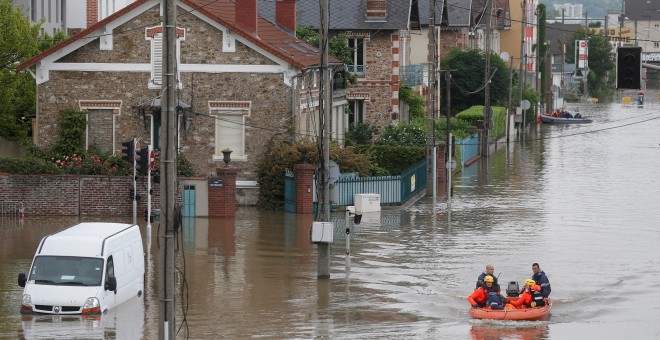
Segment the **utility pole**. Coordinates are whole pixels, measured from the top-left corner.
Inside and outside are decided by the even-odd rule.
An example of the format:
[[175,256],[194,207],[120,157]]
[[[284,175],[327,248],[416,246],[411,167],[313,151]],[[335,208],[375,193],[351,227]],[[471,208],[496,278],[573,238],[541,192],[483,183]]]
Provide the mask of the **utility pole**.
[[482,156],[489,156],[488,143],[491,117],[492,115],[490,104],[490,70],[491,38],[491,30],[493,11],[493,0],[487,0],[488,2],[487,10],[488,14],[488,19],[486,27],[485,40],[485,71],[484,69],[485,77],[485,87],[484,119],[484,131],[485,129],[482,151]]
[[162,209],[161,222],[164,226],[159,232],[160,244],[159,255],[162,262],[162,268],[159,277],[159,339],[169,340],[176,337],[175,304],[175,246],[176,242],[174,224],[175,224],[176,170],[177,159],[176,140],[177,115],[176,106],[176,0],[163,0],[163,11],[165,15],[163,23],[163,65],[162,76],[163,92],[161,100],[161,119],[163,123],[161,127],[162,143],[161,168],[162,183],[161,190]]
[[436,109],[436,88],[437,84],[436,69],[437,54],[436,35],[436,0],[431,0],[429,3],[429,11],[430,15],[429,22],[429,53],[428,57],[429,73],[429,86],[428,90],[429,102],[429,106],[427,116],[427,134],[426,138],[427,150],[427,172],[426,193],[432,195],[435,191],[434,167],[433,165],[435,141],[434,130],[434,118]]
[[[522,108],[522,100],[524,71],[523,68],[526,64],[525,45],[525,40],[526,18],[526,0],[522,0],[522,10],[521,33],[520,61],[519,76],[519,104]],[[523,133],[525,129],[525,113],[523,110],[522,115],[522,119]]]
[[[318,179],[320,187],[319,194],[319,208],[318,221],[325,222],[330,222],[329,168],[330,128],[332,119],[331,115],[332,101],[331,71],[328,65],[328,42],[329,8],[328,0],[320,0],[320,6],[321,26],[320,33],[321,37],[319,53],[321,64],[320,79],[321,77],[319,97],[320,127],[319,131],[322,142],[321,148],[322,154],[319,158],[321,171],[318,175]],[[330,276],[330,252],[329,243],[317,243],[318,259],[317,279],[328,279]]]

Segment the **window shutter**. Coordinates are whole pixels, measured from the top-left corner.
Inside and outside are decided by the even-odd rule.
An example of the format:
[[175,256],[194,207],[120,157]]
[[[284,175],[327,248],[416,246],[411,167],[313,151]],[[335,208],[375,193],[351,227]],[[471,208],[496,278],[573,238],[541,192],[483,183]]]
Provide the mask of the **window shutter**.
[[152,77],[151,82],[156,85],[162,86],[162,67],[163,62],[162,58],[163,50],[163,37],[162,33],[158,33],[153,36],[152,42]]
[[243,138],[244,134],[243,115],[229,114],[218,115],[216,119],[217,125],[217,136],[220,142],[219,143],[220,150],[227,148],[231,149],[233,152],[233,156],[243,156],[244,154]]

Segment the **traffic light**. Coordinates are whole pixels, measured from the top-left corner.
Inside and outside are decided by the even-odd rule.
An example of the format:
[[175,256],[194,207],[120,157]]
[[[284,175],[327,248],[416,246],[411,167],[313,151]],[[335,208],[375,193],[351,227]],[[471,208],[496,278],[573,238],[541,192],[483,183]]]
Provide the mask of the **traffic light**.
[[616,78],[617,89],[641,89],[641,57],[642,47],[620,47],[617,49],[616,72]]
[[130,140],[130,141],[122,143],[122,159],[127,162],[133,164],[134,160],[135,149],[134,140]]
[[143,175],[146,175],[148,171],[150,162],[149,155],[149,149],[147,148],[141,148],[143,149],[136,150],[136,157],[135,170],[139,173]]

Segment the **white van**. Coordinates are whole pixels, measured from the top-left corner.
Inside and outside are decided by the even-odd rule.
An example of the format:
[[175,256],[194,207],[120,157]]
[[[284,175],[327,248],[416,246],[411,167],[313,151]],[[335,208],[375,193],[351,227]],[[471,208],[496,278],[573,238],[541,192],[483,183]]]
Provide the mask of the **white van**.
[[76,225],[55,234],[43,237],[34,256],[28,278],[23,272],[18,277],[18,283],[24,290],[20,310],[21,314],[57,314],[64,315],[71,314],[94,315],[102,314],[133,297],[141,297],[144,289],[144,252],[139,226],[130,224],[89,222]]

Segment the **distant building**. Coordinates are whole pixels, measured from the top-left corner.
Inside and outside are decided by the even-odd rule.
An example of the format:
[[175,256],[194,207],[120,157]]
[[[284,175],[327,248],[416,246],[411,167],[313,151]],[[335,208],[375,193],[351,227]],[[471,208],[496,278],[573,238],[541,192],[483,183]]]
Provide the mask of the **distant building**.
[[40,0],[12,0],[15,7],[21,6],[25,17],[29,18],[32,25],[37,24],[43,17],[44,21],[41,27],[41,31],[42,35],[46,33],[53,35],[58,31],[63,31],[68,35],[72,35],[111,15],[134,1],[134,0]]
[[560,18],[563,17],[568,19],[583,18],[583,4],[577,4],[565,3],[563,4],[553,4],[553,9],[559,13],[558,17]]

